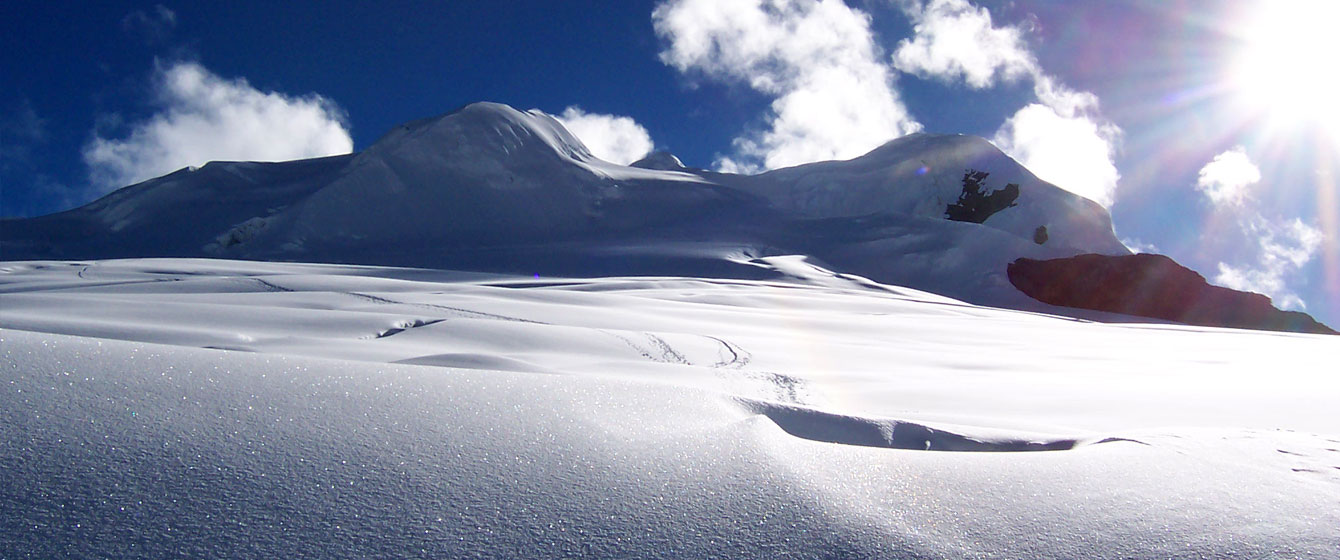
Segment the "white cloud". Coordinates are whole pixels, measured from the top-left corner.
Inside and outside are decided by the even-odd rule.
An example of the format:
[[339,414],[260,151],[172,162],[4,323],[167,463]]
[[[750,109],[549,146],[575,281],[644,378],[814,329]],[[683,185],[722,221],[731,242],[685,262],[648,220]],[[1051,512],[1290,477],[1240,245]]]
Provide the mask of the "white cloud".
[[107,138],[98,133],[85,147],[83,156],[94,185],[108,190],[161,175],[186,166],[203,164],[215,160],[278,161],[350,153],[353,146],[342,112],[333,102],[315,93],[299,97],[256,90],[243,79],[224,80],[196,63],[178,63],[159,72],[156,78],[158,112],[146,120],[133,124],[129,135],[123,138]]
[[1234,289],[1266,294],[1281,308],[1305,309],[1306,305],[1300,297],[1289,289],[1286,283],[1287,278],[1309,262],[1315,256],[1322,244],[1323,238],[1322,232],[1298,219],[1274,225],[1258,215],[1247,222],[1245,227],[1248,233],[1256,238],[1260,252],[1257,264],[1248,266],[1233,266],[1224,262],[1218,263],[1218,273],[1213,281],[1217,284]]
[[606,161],[626,165],[640,159],[653,149],[654,145],[647,130],[630,117],[591,113],[587,113],[575,106],[565,108],[562,114],[556,117],[567,129],[580,139],[595,156]]
[[[1116,125],[1078,113],[1067,113],[1048,104],[1034,103],[1026,106],[1007,119],[992,139],[995,144],[1043,180],[1105,206],[1110,206],[1114,200],[1115,189],[1120,176],[1113,160],[1116,145],[1120,142],[1121,132]],[[1073,99],[1062,99],[1073,104]]]
[[1043,71],[1024,41],[1025,30],[1017,26],[995,26],[988,10],[975,6],[967,0],[904,1],[903,10],[914,22],[914,36],[900,42],[892,57],[894,66],[901,71],[954,84],[960,81],[977,90],[1027,77],[1033,81],[1036,100],[1011,115],[992,138],[996,145],[1044,180],[1106,206],[1112,205],[1119,176],[1114,160],[1123,132],[1100,114],[1097,95],[1073,90]]
[[1218,263],[1214,283],[1228,288],[1265,294],[1282,308],[1305,309],[1305,302],[1288,287],[1288,280],[1316,256],[1324,238],[1322,231],[1296,218],[1290,221],[1269,220],[1258,211],[1242,204],[1248,195],[1248,189],[1263,178],[1260,171],[1241,145],[1217,155],[1200,170],[1196,186],[1214,205],[1216,210],[1236,215],[1242,225],[1243,242],[1235,243],[1240,259],[1251,264]]
[[669,42],[660,59],[684,73],[699,73],[710,80],[743,84],[773,98],[767,129],[735,139],[735,153],[716,162],[720,170],[749,172],[829,159],[844,159],[858,156],[886,141],[921,129],[892,88],[892,72],[882,61],[870,29],[870,17],[838,0],[755,0],[724,2],[717,0],[669,0],[657,6],[652,15],[656,33]]
[[1072,90],[1039,69],[1034,73],[1034,94],[1039,101],[1025,106],[1009,117],[993,137],[993,141],[1005,152],[1019,161],[1041,178],[1059,187],[1109,207],[1113,204],[1120,175],[1114,161],[1123,136],[1121,129],[1101,115],[1098,97],[1092,93]]
[[914,37],[900,41],[892,57],[894,66],[901,71],[924,77],[931,77],[953,82],[961,79],[973,88],[980,89],[994,86],[998,78],[1013,80],[1038,74],[1037,61],[1024,43],[1022,30],[1012,26],[995,27],[988,9],[975,7],[966,0],[932,0],[925,5],[909,6],[908,12],[914,22]]
[[1200,170],[1196,188],[1203,193],[1216,205],[1240,205],[1247,194],[1247,188],[1261,180],[1260,170],[1251,160],[1241,145],[1216,156]]

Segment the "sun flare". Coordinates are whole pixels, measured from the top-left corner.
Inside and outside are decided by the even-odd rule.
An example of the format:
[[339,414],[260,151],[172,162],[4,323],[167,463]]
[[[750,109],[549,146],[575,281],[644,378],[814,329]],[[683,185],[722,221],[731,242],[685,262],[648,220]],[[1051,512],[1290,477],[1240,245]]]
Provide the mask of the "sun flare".
[[1243,20],[1242,48],[1233,63],[1231,80],[1242,101],[1251,109],[1279,124],[1311,124],[1331,127],[1340,121],[1340,109],[1337,105],[1336,91],[1340,83],[1340,74],[1334,70],[1334,58],[1340,51],[1340,34],[1336,34],[1336,22],[1340,20],[1340,3],[1333,0],[1269,0],[1262,3]]

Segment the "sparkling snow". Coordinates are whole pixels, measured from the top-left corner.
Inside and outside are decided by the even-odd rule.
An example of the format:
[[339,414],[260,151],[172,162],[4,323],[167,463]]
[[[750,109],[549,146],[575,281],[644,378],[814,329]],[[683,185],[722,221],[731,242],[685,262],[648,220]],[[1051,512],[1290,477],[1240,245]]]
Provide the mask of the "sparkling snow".
[[756,262],[787,271],[788,282],[667,277],[563,279],[389,268],[178,259],[4,263],[0,279],[0,468],[0,557],[490,557],[1215,558],[1268,557],[1333,558],[1340,547],[1340,384],[1328,366],[1340,352],[1334,337],[1169,326],[1104,324],[978,306],[826,271],[793,257]]

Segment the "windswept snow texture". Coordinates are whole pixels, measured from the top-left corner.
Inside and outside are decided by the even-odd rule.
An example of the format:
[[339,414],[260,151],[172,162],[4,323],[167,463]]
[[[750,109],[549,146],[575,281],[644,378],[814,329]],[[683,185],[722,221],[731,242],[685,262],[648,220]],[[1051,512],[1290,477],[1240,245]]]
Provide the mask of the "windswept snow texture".
[[557,278],[374,267],[180,259],[3,262],[0,286],[0,557],[287,558],[447,557],[832,558],[1332,558],[1340,547],[1340,384],[1329,366],[1340,351],[1335,337],[1154,325],[1110,325],[979,306],[823,269],[799,257],[777,256],[739,265],[772,274],[765,280],[659,277]]

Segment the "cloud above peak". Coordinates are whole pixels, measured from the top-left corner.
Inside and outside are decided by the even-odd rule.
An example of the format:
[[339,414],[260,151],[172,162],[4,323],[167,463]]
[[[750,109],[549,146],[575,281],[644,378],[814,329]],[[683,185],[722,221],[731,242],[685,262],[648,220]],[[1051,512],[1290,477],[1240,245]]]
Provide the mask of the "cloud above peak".
[[886,141],[921,129],[891,86],[893,77],[870,30],[870,16],[839,1],[753,0],[730,2],[715,0],[668,0],[658,5],[651,15],[656,32],[667,44],[661,55],[662,61],[680,72],[727,84],[742,84],[773,99],[764,129],[736,137],[733,154],[719,159],[716,167],[729,172],[752,172],[829,159],[845,159],[858,156]]
[[995,144],[1042,179],[1109,208],[1115,200],[1115,192],[1120,176],[1114,160],[1123,135],[1121,129],[1101,116],[1097,97],[1087,92],[1078,92],[1062,86],[1049,76],[1040,75],[1035,78],[1034,92],[1039,102],[1028,104],[1009,117],[992,138]]
[[737,136],[731,154],[717,159],[718,170],[747,173],[817,161],[856,157],[891,139],[923,129],[905,106],[895,86],[897,72],[977,89],[1031,79],[1036,99],[1007,118],[992,139],[994,143],[1046,181],[1107,206],[1112,205],[1119,176],[1114,160],[1121,142],[1122,130],[1102,116],[1096,95],[1071,89],[1044,72],[1026,43],[1026,28],[995,25],[989,11],[966,0],[903,0],[899,4],[913,25],[913,36],[899,41],[892,55],[886,57],[873,36],[869,15],[838,0],[805,1],[795,0],[667,0],[658,5],[651,16],[658,35],[667,42],[660,59],[685,74],[727,84],[741,84],[773,98],[764,128]]
[[654,144],[647,130],[630,117],[586,112],[576,106],[569,106],[556,118],[598,158],[611,162],[626,165],[636,161],[652,151]]
[[901,7],[914,25],[912,37],[900,41],[892,56],[893,66],[906,73],[951,84],[962,83],[973,89],[984,89],[1025,79],[1031,80],[1036,101],[1026,105],[1007,118],[991,140],[1043,180],[1109,207],[1114,201],[1119,175],[1114,161],[1122,139],[1122,130],[1102,116],[1096,94],[1073,90],[1043,70],[1025,41],[1026,29],[1016,26],[995,24],[989,11],[966,0],[906,0]]
[[993,87],[999,79],[1010,81],[1039,74],[1037,62],[1025,43],[1023,31],[1017,27],[995,27],[988,9],[975,7],[965,0],[932,0],[924,5],[909,5],[906,11],[914,24],[914,37],[900,41],[892,57],[894,65],[898,70],[923,77],[940,79],[951,83],[961,80],[974,89]]
[[156,113],[142,121],[131,124],[129,134],[119,138],[111,138],[98,134],[85,146],[83,154],[93,186],[105,191],[162,175],[187,166],[201,165],[210,161],[278,161],[344,154],[352,151],[353,145],[342,110],[333,102],[317,94],[296,97],[276,92],[263,92],[253,87],[244,79],[227,80],[218,76],[196,63],[180,62],[159,70],[154,79]]

